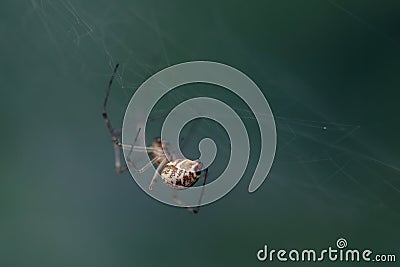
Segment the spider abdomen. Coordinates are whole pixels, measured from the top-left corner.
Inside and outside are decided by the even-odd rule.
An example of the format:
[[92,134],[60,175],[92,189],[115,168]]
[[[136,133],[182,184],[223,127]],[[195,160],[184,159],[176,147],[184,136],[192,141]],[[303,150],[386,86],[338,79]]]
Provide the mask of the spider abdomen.
[[192,186],[200,177],[202,167],[202,163],[198,161],[194,161],[186,159],[179,159],[174,161],[167,163],[163,169],[161,176],[164,183],[173,188],[178,189],[185,189]]

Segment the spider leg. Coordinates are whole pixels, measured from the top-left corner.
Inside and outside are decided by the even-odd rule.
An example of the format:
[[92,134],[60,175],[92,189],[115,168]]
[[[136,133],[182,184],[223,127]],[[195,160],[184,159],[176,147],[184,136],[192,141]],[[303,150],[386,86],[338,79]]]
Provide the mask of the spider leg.
[[[125,165],[123,168],[121,165],[121,146],[119,146],[116,144],[114,144],[115,165],[115,168],[116,172],[120,174],[128,170],[128,166]],[[121,129],[115,130],[117,129],[112,129],[114,135],[118,136],[121,132]],[[139,127],[139,129],[135,138],[134,143],[135,144],[136,142],[141,129]],[[132,149],[128,155],[128,161],[130,161],[130,157],[132,153],[133,150]]]
[[157,178],[157,174],[158,176],[161,169],[162,170],[164,166],[168,161],[167,159],[164,159],[159,165],[156,170],[154,174],[150,184],[149,186],[149,190],[152,190]]
[[105,98],[104,100],[102,114],[104,121],[114,143],[116,145],[120,147],[121,145],[121,143],[116,130],[113,128],[107,114],[106,108],[112,85],[115,75],[116,75],[119,64],[116,64],[108,85]]
[[136,167],[132,160],[129,158],[127,158],[127,160],[129,164],[129,166],[133,167],[136,172],[138,173],[142,173],[150,167],[157,161],[161,158],[160,157],[156,157],[151,160],[151,161],[146,164],[141,168]]
[[115,167],[117,173],[122,173],[129,169],[127,166],[121,166],[121,149],[128,149],[130,150],[128,158],[129,158],[133,151],[147,152],[147,149],[151,149],[144,147],[136,147],[134,146],[137,140],[139,133],[141,129],[139,128],[138,132],[135,138],[134,145],[123,145],[120,140],[119,135],[121,131],[113,128],[111,123],[108,117],[108,114],[106,110],[107,104],[111,89],[113,81],[118,69],[119,65],[120,64],[116,64],[108,85],[106,92],[106,94],[103,105],[102,115],[106,126],[111,136],[111,138],[114,143]]
[[202,189],[198,204],[198,206],[194,209],[191,211],[194,213],[198,213],[200,209],[200,206],[202,198],[204,194],[204,190],[206,182],[206,181],[208,174],[208,168],[206,168],[205,171],[204,177],[203,177],[204,179],[202,187]]
[[[139,128],[134,141],[133,145],[125,145],[121,144],[120,147],[118,144],[114,144],[115,164],[115,168],[117,173],[122,173],[128,170],[128,166],[121,166],[121,150],[124,149],[129,149],[129,152],[126,158],[129,165],[133,167],[134,168],[136,172],[140,173],[144,171],[152,165],[158,158],[153,159],[143,167],[139,169],[139,168],[136,167],[131,158],[132,154],[132,152],[136,151],[143,152],[148,152],[148,150],[152,150],[152,148],[150,147],[145,147],[135,146],[135,144],[139,135],[141,128]],[[113,130],[117,133],[119,131]]]
[[131,154],[131,152],[152,152],[156,149],[152,147],[137,146],[124,144],[122,144],[120,143],[119,147],[124,150],[129,150]]
[[120,174],[128,170],[128,168],[125,164],[125,166],[121,166],[121,148],[116,144],[114,144],[114,146],[115,168],[116,172]]

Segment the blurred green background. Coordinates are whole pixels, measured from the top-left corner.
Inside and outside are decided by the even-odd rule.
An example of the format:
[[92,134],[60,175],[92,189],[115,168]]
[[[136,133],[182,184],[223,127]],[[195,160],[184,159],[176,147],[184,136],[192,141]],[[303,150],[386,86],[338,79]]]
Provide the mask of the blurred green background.
[[[0,105],[1,130],[0,231],[0,266],[217,266],[302,265],[302,263],[259,263],[255,254],[265,244],[274,249],[335,248],[336,239],[346,237],[350,248],[370,249],[375,252],[400,255],[400,148],[399,135],[400,5],[399,1],[342,0],[310,1],[126,1],[31,0],[27,1],[3,1],[0,5],[1,60],[0,71],[1,92]],[[263,91],[276,117],[278,136],[278,149],[273,167],[266,182],[253,194],[248,194],[247,189],[257,158],[258,129],[251,117],[240,111],[249,128],[254,150],[246,175],[232,192],[219,201],[204,207],[198,215],[188,214],[185,210],[164,205],[147,196],[132,180],[129,174],[117,175],[113,167],[113,147],[101,117],[101,107],[107,83],[115,62],[122,63],[112,94],[109,110],[115,126],[121,125],[125,108],[133,92],[146,78],[165,67],[190,60],[213,60],[233,66],[250,76]],[[179,90],[164,102],[172,106],[181,100],[212,91],[216,97],[230,101],[225,90],[203,90],[198,85],[195,90]],[[218,163],[210,168],[210,179],[224,166]],[[225,140],[223,133],[215,133],[216,139]],[[199,137],[204,131],[204,127],[197,132]],[[395,267],[399,262],[385,264]]]

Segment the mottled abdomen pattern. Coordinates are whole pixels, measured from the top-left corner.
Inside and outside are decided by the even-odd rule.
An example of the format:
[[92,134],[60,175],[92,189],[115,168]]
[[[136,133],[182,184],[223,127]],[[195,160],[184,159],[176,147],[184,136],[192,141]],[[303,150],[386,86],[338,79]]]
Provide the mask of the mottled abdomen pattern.
[[174,161],[173,161],[166,164],[161,174],[162,179],[164,183],[173,188],[178,189],[185,189],[192,186],[199,179],[201,172],[202,166],[202,162],[194,161],[186,159],[179,159]]

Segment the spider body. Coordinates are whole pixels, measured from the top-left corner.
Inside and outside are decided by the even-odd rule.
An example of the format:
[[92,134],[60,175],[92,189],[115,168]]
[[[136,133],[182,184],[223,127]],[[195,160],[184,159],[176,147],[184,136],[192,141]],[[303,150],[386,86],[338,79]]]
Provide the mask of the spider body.
[[[119,137],[118,131],[113,128],[106,112],[106,107],[113,79],[117,72],[118,64],[117,64],[109,82],[104,102],[102,115],[111,137],[114,144],[115,160],[115,168],[118,173],[122,173],[128,170],[128,166],[121,166],[121,150],[128,150],[129,152],[126,159],[129,166],[134,169],[137,173],[142,173],[155,164],[157,167],[149,186],[149,190],[152,190],[159,174],[165,184],[176,191],[177,190],[186,189],[194,185],[202,176],[204,178],[203,189],[199,201],[199,206],[196,208],[188,208],[188,210],[194,213],[198,213],[208,172],[207,168],[204,170],[206,174],[202,175],[203,164],[199,161],[195,161],[187,159],[178,159],[167,142],[163,141],[159,138],[153,139],[151,146],[135,146],[136,141],[140,132],[140,127],[133,144],[122,144]],[[140,152],[145,152],[150,156],[151,160],[141,168],[136,167],[134,163],[131,159],[131,155],[133,151]],[[180,205],[184,205],[182,201],[180,201],[174,194],[174,201]]]
[[[200,161],[195,161],[187,159],[176,159],[176,156],[172,152],[169,143],[161,140],[160,138],[155,138],[152,142],[150,156],[155,165],[157,165],[157,173],[159,173],[164,183],[171,188],[180,190],[185,189],[194,185],[201,176],[201,172],[203,165]],[[154,177],[151,183],[150,182],[149,190],[152,190],[153,184],[154,186]]]
[[194,161],[187,159],[178,159],[167,163],[164,167],[161,173],[162,181],[170,187],[176,189],[185,189],[195,184],[197,180],[201,177],[201,172],[203,165],[200,161]]

